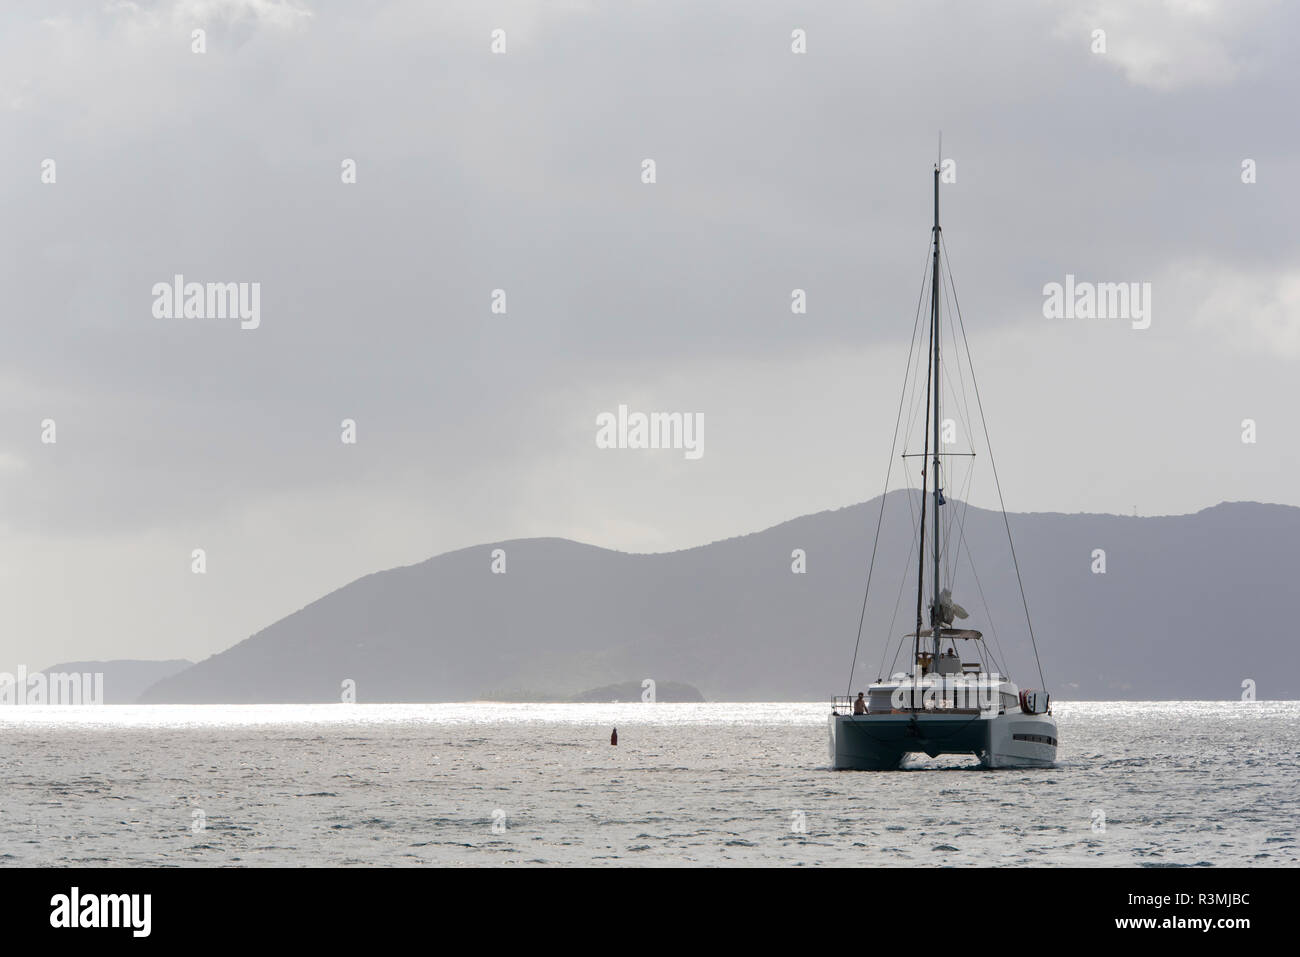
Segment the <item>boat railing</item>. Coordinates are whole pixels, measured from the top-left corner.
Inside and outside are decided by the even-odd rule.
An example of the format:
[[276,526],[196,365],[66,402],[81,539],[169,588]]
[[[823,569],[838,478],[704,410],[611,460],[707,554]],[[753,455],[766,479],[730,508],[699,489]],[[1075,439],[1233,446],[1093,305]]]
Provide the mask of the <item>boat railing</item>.
[[[963,698],[950,691],[946,694],[925,696],[920,692],[913,692],[905,696],[912,699],[912,706],[897,707],[895,701],[885,708],[872,708],[872,702],[868,701],[868,714],[894,713],[941,714],[980,714],[984,709],[968,698]],[[839,715],[854,715],[855,698],[848,696],[834,696],[832,700],[832,713]]]

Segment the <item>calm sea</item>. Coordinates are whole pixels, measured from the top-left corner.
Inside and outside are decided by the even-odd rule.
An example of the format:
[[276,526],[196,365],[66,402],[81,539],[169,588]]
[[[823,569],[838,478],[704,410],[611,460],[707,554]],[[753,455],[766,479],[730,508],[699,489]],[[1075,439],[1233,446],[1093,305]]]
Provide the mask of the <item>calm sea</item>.
[[1300,807],[1300,702],[1093,702],[1055,704],[1062,745],[1057,769],[983,772],[962,759],[929,760],[897,773],[829,772],[825,704],[528,704],[0,707],[0,863],[15,865],[559,865],[994,865],[1017,864],[1149,865],[1294,865],[1300,862],[1296,817]]

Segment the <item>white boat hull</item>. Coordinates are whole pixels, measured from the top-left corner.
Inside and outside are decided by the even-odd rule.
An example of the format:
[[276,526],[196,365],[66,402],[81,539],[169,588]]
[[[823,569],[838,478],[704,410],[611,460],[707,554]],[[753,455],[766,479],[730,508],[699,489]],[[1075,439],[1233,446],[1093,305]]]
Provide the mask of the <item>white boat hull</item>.
[[1049,714],[1013,714],[1009,713],[992,718],[989,723],[989,744],[985,753],[980,756],[981,764],[988,768],[1009,768],[1050,767],[1055,764],[1058,744],[1057,724]]
[[834,770],[891,770],[900,768],[909,756],[923,754],[933,757],[943,754],[972,754],[986,768],[1052,767],[1056,762],[1057,728],[1055,720],[1048,714],[1002,713],[978,713],[894,712],[868,715],[834,714],[829,719],[831,764]]

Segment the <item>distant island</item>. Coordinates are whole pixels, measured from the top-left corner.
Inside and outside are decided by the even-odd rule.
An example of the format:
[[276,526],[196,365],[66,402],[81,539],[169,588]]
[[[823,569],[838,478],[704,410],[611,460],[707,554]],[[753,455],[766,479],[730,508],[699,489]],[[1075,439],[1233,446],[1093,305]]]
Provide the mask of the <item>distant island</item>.
[[[515,688],[516,700],[641,700],[640,679],[657,680],[657,698],[721,701],[812,701],[857,690],[907,664],[896,652],[913,623],[901,595],[914,563],[907,560],[913,529],[907,491],[896,491],[886,499],[880,547],[854,675],[850,675],[879,500],[807,516],[752,534],[666,554],[629,554],[552,537],[488,543],[360,578],[202,662],[159,678],[139,696],[142,702],[219,703],[333,702],[350,681],[358,702],[478,701]],[[1249,681],[1262,701],[1300,696],[1300,645],[1287,630],[1296,556],[1300,551],[1300,507],[1226,502],[1190,515],[1158,517],[1046,513],[1009,515],[1047,685],[1057,699],[1238,699]],[[1023,687],[1040,687],[1000,513],[971,507],[965,513],[961,540],[975,561],[978,582],[965,561],[956,563],[954,598],[972,614],[966,625],[984,631],[985,663],[998,660]],[[505,574],[495,573],[494,549],[507,555]]]
[[646,699],[647,692],[642,681],[630,681],[617,684],[608,685],[586,691],[572,697],[573,702],[640,702],[648,700],[665,703],[703,703],[705,699],[701,692],[690,684],[671,681],[655,682],[653,699]]
[[[493,693],[485,696],[486,700],[506,702],[559,703],[563,702],[586,703],[627,702],[643,702],[647,691],[642,682],[634,680],[599,687],[572,695],[560,695],[520,691]],[[660,703],[697,703],[706,701],[700,691],[692,685],[680,682],[655,682],[652,701]]]
[[178,673],[194,664],[186,659],[150,660],[132,659],[62,662],[40,670],[44,675],[69,674],[103,674],[102,688],[103,704],[129,704],[136,703],[143,691],[159,681]]

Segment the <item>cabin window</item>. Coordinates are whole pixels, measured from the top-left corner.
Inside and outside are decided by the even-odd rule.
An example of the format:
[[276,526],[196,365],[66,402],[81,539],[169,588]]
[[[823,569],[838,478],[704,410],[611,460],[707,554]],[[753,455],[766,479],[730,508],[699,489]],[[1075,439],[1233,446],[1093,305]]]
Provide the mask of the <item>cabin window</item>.
[[1037,743],[1048,744],[1053,746],[1057,746],[1057,740],[1049,736],[1033,734],[1022,734],[1018,733],[1013,735],[1013,740],[1027,741]]

